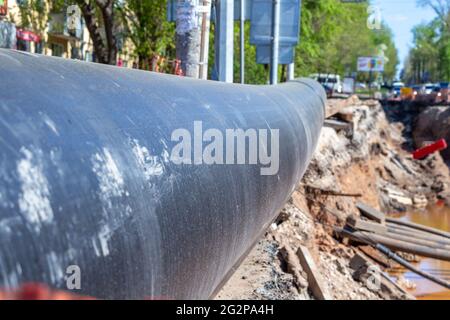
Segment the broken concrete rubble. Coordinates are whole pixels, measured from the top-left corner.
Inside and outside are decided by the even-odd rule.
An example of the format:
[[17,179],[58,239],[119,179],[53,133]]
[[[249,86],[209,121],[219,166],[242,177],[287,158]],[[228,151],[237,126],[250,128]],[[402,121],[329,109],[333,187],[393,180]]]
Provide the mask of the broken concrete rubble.
[[[340,120],[350,122],[353,128],[352,132],[340,131],[328,127],[323,128],[317,148],[307,172],[302,182],[285,207],[276,222],[276,228],[271,228],[216,298],[223,299],[245,299],[255,297],[267,299],[314,299],[311,288],[303,289],[308,280],[302,268],[289,266],[294,252],[302,246],[308,248],[326,287],[333,299],[413,299],[400,287],[384,278],[382,286],[383,290],[371,290],[366,283],[367,273],[362,270],[355,276],[355,271],[350,268],[350,260],[359,251],[354,247],[341,243],[333,237],[333,225],[343,226],[349,216],[359,217],[360,213],[356,205],[357,201],[363,202],[386,213],[396,213],[408,210],[422,210],[429,204],[434,204],[438,200],[446,201],[450,205],[450,175],[447,167],[439,155],[433,155],[422,161],[413,160],[409,153],[402,148],[409,143],[405,135],[403,123],[389,122],[381,105],[375,100],[360,101],[353,98],[352,105],[342,109],[335,115]],[[264,251],[269,244],[274,252],[269,259],[255,259],[255,255]],[[362,194],[359,198],[345,197],[334,195],[329,191],[339,194]]]

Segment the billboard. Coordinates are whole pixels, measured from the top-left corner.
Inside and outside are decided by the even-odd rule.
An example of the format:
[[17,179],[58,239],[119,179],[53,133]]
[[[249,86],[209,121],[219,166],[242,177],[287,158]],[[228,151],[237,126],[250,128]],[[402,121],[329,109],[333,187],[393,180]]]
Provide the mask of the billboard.
[[383,57],[359,57],[358,60],[357,70],[359,71],[366,72],[383,72],[384,70],[384,61]]
[[7,0],[0,0],[0,16],[6,16],[7,14],[8,9],[8,5]]

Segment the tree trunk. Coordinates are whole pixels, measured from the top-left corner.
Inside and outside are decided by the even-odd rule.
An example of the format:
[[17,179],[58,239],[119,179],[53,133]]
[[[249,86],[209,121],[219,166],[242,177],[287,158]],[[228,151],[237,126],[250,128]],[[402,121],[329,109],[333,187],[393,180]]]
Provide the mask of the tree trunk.
[[[88,30],[93,43],[94,51],[97,62],[105,64],[116,64],[117,48],[116,40],[114,34],[114,29],[113,0],[96,0],[94,5],[92,1],[80,0],[76,0],[76,2],[80,8]],[[95,4],[99,6],[102,15],[103,23],[105,28],[106,44],[100,33],[100,29],[96,17]]]
[[96,0],[100,6],[105,28],[106,41],[108,50],[107,51],[107,63],[114,65],[116,64],[117,54],[117,46],[116,39],[114,33],[114,13],[113,6],[114,2],[113,0],[101,1]]

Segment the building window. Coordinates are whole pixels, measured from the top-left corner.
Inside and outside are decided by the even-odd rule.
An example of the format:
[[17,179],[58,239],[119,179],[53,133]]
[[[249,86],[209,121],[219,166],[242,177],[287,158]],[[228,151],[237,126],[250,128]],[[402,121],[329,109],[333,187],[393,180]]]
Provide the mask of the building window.
[[52,43],[51,45],[52,55],[53,56],[63,57],[64,49],[63,45],[59,44]]

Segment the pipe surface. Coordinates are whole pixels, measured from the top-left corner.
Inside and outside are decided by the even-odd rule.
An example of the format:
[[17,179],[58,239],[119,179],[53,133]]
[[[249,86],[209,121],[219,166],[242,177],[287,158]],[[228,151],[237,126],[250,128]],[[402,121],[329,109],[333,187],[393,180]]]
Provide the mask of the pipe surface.
[[[7,50],[0,50],[0,280],[0,287],[13,288],[25,282],[41,282],[60,289],[67,289],[72,270],[79,268],[81,288],[73,293],[108,299],[176,298],[187,299],[209,298],[223,282],[228,273],[275,218],[305,172],[318,140],[325,113],[325,92],[319,84],[309,79],[301,79],[276,86],[239,85],[193,79]],[[267,130],[269,140],[279,130],[279,169],[271,175],[262,175],[262,169],[268,169],[267,162],[236,164],[207,164],[198,158],[197,135],[193,134],[193,158],[198,164],[178,164],[172,152],[180,141],[172,137],[181,127],[190,132],[201,122],[203,132],[225,132],[230,129]]]

